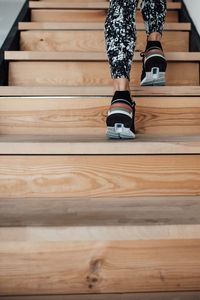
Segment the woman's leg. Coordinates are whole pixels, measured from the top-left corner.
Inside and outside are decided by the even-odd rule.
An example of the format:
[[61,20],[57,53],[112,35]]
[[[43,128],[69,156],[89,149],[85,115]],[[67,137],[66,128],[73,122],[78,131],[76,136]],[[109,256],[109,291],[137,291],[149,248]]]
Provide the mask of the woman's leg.
[[110,66],[111,76],[113,78],[114,88],[114,95],[112,99],[110,108],[109,108],[106,122],[107,126],[107,134],[108,138],[125,139],[135,138],[134,120],[135,116],[135,104],[132,100],[131,96],[129,83],[130,79],[130,74],[136,41],[135,11],[136,11],[138,0],[110,0],[110,3],[107,17],[105,21],[105,36],[107,52]]
[[143,0],[141,4],[141,8],[144,21],[148,39],[156,40],[160,40],[162,35],[163,30],[167,11],[167,7],[166,0]]
[[165,85],[165,74],[167,63],[164,55],[163,50],[161,43],[162,34],[164,26],[166,14],[167,14],[167,7],[166,0],[143,0],[141,4],[141,8],[146,30],[147,36],[147,45],[145,51],[143,55],[143,70],[141,78],[141,85]]
[[134,51],[135,49],[136,37],[135,14],[138,0],[110,0],[107,18],[106,17],[105,24],[105,35],[106,47],[110,66],[111,76],[113,78],[114,88],[115,92],[117,90],[121,91],[126,90],[130,90],[129,82],[130,80],[130,74]]

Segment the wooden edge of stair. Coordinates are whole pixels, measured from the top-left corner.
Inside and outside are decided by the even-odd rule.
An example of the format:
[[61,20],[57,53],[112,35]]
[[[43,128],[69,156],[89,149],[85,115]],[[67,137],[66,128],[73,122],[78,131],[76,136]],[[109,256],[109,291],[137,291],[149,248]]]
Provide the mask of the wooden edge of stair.
[[[109,4],[108,1],[101,2],[97,2],[97,3],[90,1],[92,2],[80,3],[65,3],[57,1],[58,2],[53,2],[49,1],[41,2],[29,1],[29,8],[50,9],[64,9],[62,8],[71,9],[108,9]],[[182,6],[182,4],[180,3],[176,3],[170,2],[168,3],[167,4],[167,9],[170,10],[180,10]]]
[[[6,51],[4,52],[5,60],[17,60],[24,61],[28,60],[51,61],[66,61],[70,60],[83,61],[107,61],[107,54],[103,52],[86,52],[88,53],[82,52],[57,52],[25,51]],[[192,61],[196,62],[196,61],[200,62],[200,52],[167,52],[166,51],[165,56],[168,61],[187,61],[192,62]],[[141,59],[140,53],[136,52],[134,56],[134,61],[141,61],[142,57]]]
[[160,245],[164,242],[171,241],[179,242],[183,241],[196,240],[199,244],[200,248],[200,224],[171,225],[135,225],[126,226],[122,225],[116,226],[103,226],[105,225],[97,226],[59,226],[59,235],[57,226],[39,226],[17,227],[1,227],[0,230],[1,247],[4,243],[13,242],[13,243],[17,242],[26,243],[26,242],[33,243],[60,242],[65,243],[76,242],[85,243],[92,242],[94,243],[99,241],[104,242],[117,242],[121,241],[121,245],[127,242],[132,242],[137,244],[137,242],[150,242],[157,241]]
[[1,297],[1,300],[199,300],[200,298],[200,292],[196,291],[196,292],[191,291],[185,292],[187,291],[183,292],[172,292],[140,293],[134,293],[106,294],[91,294],[83,295],[85,294],[73,295],[58,295],[38,296],[5,296]]
[[[102,22],[87,22],[89,23],[83,22],[19,22],[18,25],[18,29],[21,30],[73,30],[103,30],[104,28],[104,23]],[[190,31],[191,29],[191,23],[166,23],[165,26],[165,31],[169,30],[172,31]],[[138,23],[137,28],[137,30],[145,30],[144,24],[142,23]]]
[[[15,86],[17,87],[7,86],[0,86],[0,97],[24,97],[28,96],[33,97],[60,97],[78,96],[82,97],[90,96],[94,96],[103,97],[107,96],[109,97],[113,95],[113,87],[107,86],[77,87],[36,87],[32,86],[26,87],[21,87]],[[131,86],[131,91],[133,96],[138,97],[161,97],[159,96],[166,97],[175,96],[179,97],[183,96],[198,97],[200,96],[200,86],[174,86],[152,87],[145,87]]]
[[91,136],[73,136],[65,135],[67,136],[33,135],[4,135],[0,136],[0,155],[56,155],[122,155],[160,155],[177,154],[181,155],[188,154],[200,154],[200,136],[188,136],[183,138],[171,136],[172,137],[159,137],[161,136],[153,137],[149,136],[145,137],[140,134],[135,140],[119,142],[120,141],[107,140],[103,134],[97,137],[97,135]]

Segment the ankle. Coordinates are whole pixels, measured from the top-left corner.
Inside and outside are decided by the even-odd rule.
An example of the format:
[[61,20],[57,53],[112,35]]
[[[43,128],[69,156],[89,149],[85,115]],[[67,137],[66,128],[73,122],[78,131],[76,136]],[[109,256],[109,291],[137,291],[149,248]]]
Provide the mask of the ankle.
[[160,42],[162,38],[162,35],[158,32],[151,32],[153,33],[149,34],[148,39],[148,41],[159,41]]
[[130,93],[130,87],[129,80],[125,78],[117,78],[119,79],[115,79],[113,80],[114,86],[114,92],[119,91],[127,91],[127,89]]

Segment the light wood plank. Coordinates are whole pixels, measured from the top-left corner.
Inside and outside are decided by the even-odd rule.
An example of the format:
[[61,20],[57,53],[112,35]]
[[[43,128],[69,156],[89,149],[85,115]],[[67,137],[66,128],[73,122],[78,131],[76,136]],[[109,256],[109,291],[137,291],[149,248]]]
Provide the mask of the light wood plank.
[[[60,62],[50,61],[16,61],[10,62],[9,69],[9,85],[12,86],[82,86],[112,86],[113,81],[111,77],[110,70],[108,62],[94,61],[93,62],[87,61],[73,61],[68,62],[64,61]],[[167,85],[186,85],[190,86],[199,85],[199,62],[169,62],[166,77]],[[131,71],[130,78],[131,76],[131,86],[140,85],[140,75],[142,71],[142,62],[134,62],[134,66]]]
[[[5,51],[4,54],[5,60],[9,60],[30,61],[28,60],[35,61],[33,60],[40,61],[77,61],[107,61],[107,54],[102,52],[75,52],[77,53],[71,52],[59,52],[55,51],[51,52],[37,51]],[[200,52],[165,52],[165,56],[168,62],[183,62],[200,62]],[[140,53],[136,52],[134,56],[134,61],[142,61]]]
[[[31,12],[31,21],[34,22],[86,22],[90,21],[91,22],[105,22],[105,19],[108,13],[104,10],[71,10],[73,9],[67,10],[63,10],[61,11],[57,9],[51,10],[44,9],[40,10],[32,9]],[[171,22],[178,22],[178,12],[176,11],[168,11],[166,18],[166,23]],[[143,20],[142,14],[138,11],[136,15],[136,22],[142,22]]]
[[187,291],[198,290],[200,285],[200,240],[180,240],[176,241],[172,240],[166,241],[124,241],[120,243],[117,241],[108,242],[102,241],[92,242],[88,241],[82,242],[59,242],[55,243],[51,242],[31,242],[27,243],[21,242],[0,243],[0,255],[4,257],[0,262],[0,283],[2,295],[29,295],[56,294],[99,293],[113,293],[164,291]]
[[[58,135],[54,136],[34,135],[2,135],[0,138],[0,155],[16,154],[19,155],[25,154],[39,155],[37,154],[46,155],[72,155],[70,154],[79,155],[93,155],[104,154],[110,155],[114,154],[118,155],[122,154],[126,155],[153,154],[153,155],[158,154],[199,154],[200,144],[200,140],[199,136],[175,137],[158,136],[144,135],[137,135],[137,139],[133,141],[121,142],[108,140],[105,136],[106,129],[102,135],[93,134],[93,135],[84,134],[77,136],[71,133],[71,136],[67,135],[62,136]],[[129,147],[126,146],[128,142]]]
[[[19,22],[18,25],[19,30],[71,30],[103,30],[105,25],[101,22],[92,22],[84,23],[86,22],[79,23],[71,22]],[[191,23],[166,23],[165,26],[165,30],[178,31],[190,31],[191,29]],[[137,30],[144,30],[144,27],[145,28],[143,23],[139,23],[137,26]]]
[[101,224],[100,226],[60,226],[56,227],[52,226],[18,227],[4,227],[0,228],[0,234],[1,244],[13,242],[18,243],[42,243],[79,242],[89,241],[94,242],[104,241],[105,242],[118,241],[119,244],[123,244],[124,241],[159,241],[159,242],[172,240],[176,241],[181,240],[200,240],[200,224],[166,225],[156,225],[158,224],[150,225],[122,225],[106,226]]
[[[56,8],[75,9],[108,9],[109,5],[109,3],[108,1],[100,2],[93,2],[95,1],[81,3],[71,2],[67,3],[67,2],[58,1],[54,2],[50,1],[40,2],[42,1],[37,2],[33,1],[29,1],[29,7],[32,8],[49,8],[53,9]],[[177,10],[181,9],[182,5],[181,3],[176,3],[168,2],[167,5],[169,10]]]
[[[103,96],[107,97],[107,96],[111,97],[113,94],[113,86],[101,86],[95,86],[89,87],[85,86],[81,87],[77,86],[77,87],[70,86],[66,87],[55,87],[57,86],[51,87],[52,86],[46,87],[35,87],[31,86],[27,87],[22,87],[0,86],[0,97],[20,96],[22,97],[31,96],[36,98],[41,96],[50,98],[52,97],[63,96],[67,97],[72,96],[79,96],[83,97],[88,96]],[[187,86],[173,86],[167,87],[169,86],[155,87],[141,87],[131,86],[132,96],[135,97],[169,97],[173,96],[174,97],[186,97],[184,96],[193,97],[200,97],[200,86],[190,86],[189,90]]]
[[106,155],[82,156],[78,155],[70,156],[30,156],[5,156],[0,156],[0,189],[1,197],[9,198],[36,197],[112,197],[154,196],[175,196],[200,195],[200,155],[153,155],[155,156],[147,155],[130,156]]
[[[48,22],[89,22],[87,21],[94,22],[105,22],[105,21],[107,14],[107,10],[103,9],[80,9],[82,10],[76,9],[32,9],[31,12],[31,21],[34,22],[39,22],[43,21]],[[171,22],[178,22],[179,20],[178,15],[178,11],[176,10],[169,10],[166,17],[166,23]],[[143,22],[143,18],[141,12],[137,10],[136,17],[136,22]]]
[[[0,129],[1,135],[25,134],[30,135],[73,135],[79,138],[87,133],[87,136],[96,137],[105,135],[105,123],[108,109],[111,101],[111,97],[58,97],[41,97],[33,98],[13,97],[0,97]],[[153,97],[138,97],[133,94],[133,98],[136,102],[136,124],[137,134],[145,134],[146,137],[150,135],[162,136],[164,142],[166,137],[173,136],[183,136],[183,131],[187,142],[187,136],[200,135],[200,97]]]
[[[101,31],[88,31],[84,30],[82,31],[78,30],[74,31],[70,30],[65,31],[53,30],[31,30],[27,31],[21,31],[20,36],[20,48],[22,51],[26,50],[31,51],[60,51],[83,52],[89,52],[93,51],[100,52],[105,52],[105,44],[104,33]],[[178,52],[182,51],[185,52],[189,51],[189,31],[165,31],[163,35],[162,42],[165,51],[171,51]],[[146,46],[146,33],[143,31],[138,31],[137,38],[136,51],[143,51]]]
[[200,197],[179,197],[151,197],[111,198],[34,198],[20,198],[18,199],[0,198],[0,227],[13,227],[36,226],[103,226],[128,226],[132,225],[136,226],[165,225],[196,225],[200,224],[199,216],[200,214]]

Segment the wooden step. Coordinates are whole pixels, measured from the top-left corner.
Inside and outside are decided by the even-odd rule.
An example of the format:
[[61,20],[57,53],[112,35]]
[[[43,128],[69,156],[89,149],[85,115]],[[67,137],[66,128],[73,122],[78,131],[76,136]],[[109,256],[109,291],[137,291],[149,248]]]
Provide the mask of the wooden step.
[[[31,9],[31,21],[36,22],[42,21],[45,22],[96,22],[105,22],[106,17],[108,12],[107,9],[67,9],[61,8],[63,9]],[[169,10],[166,17],[166,22],[178,22],[179,20],[179,11],[177,10]],[[136,17],[136,21],[138,22],[142,22],[143,18],[141,12],[137,10]]]
[[50,296],[52,295],[46,296],[19,296],[21,297],[16,296],[12,297],[13,296],[5,296],[1,299],[6,300],[59,300],[188,300],[192,299],[195,300],[199,300],[200,296],[200,292],[164,292],[160,293],[159,292],[155,293],[126,293],[114,294],[96,294],[78,295],[74,295]]
[[[89,53],[75,52],[57,52],[31,51],[4,51],[4,57],[6,60],[15,61],[46,61],[44,60],[51,61],[107,61],[107,54],[102,52],[93,52]],[[183,62],[200,62],[200,52],[166,52],[165,55],[168,62]],[[134,61],[143,61],[139,53],[135,53],[134,57]]]
[[[105,25],[101,22],[87,22],[89,23],[83,22],[76,23],[74,22],[19,22],[18,26],[19,30],[48,30],[99,30],[103,30]],[[191,23],[166,23],[165,26],[165,30],[178,31],[190,31],[191,29]],[[145,28],[143,23],[139,23],[137,26],[137,30],[144,30]]]
[[[108,9],[109,5],[109,1],[99,2],[100,1],[97,2],[93,1],[81,3],[82,2],[77,3],[75,2],[71,2],[55,1],[57,2],[49,1],[44,1],[46,2],[40,1],[29,1],[29,8],[44,8],[44,9],[48,8],[55,9],[53,8],[78,9]],[[168,10],[180,10],[182,6],[182,4],[181,3],[177,3],[169,2],[168,4],[167,2]]]
[[[104,153],[103,149],[107,148],[107,155],[79,155],[71,151],[70,155],[63,155],[57,156],[54,154],[60,152],[69,145],[74,152],[75,148],[79,154],[83,150],[90,154],[90,144],[85,141],[73,147],[73,143],[66,137],[62,138],[65,142],[62,145],[58,143],[53,148],[52,138],[49,144],[44,142],[44,136],[34,142],[28,143],[21,138],[17,137],[19,144],[15,143],[13,137],[10,142],[3,143],[2,137],[1,152],[5,152],[10,154],[15,151],[17,155],[4,155],[0,156],[0,187],[1,197],[5,198],[50,197],[113,197],[154,196],[195,196],[200,195],[200,155],[196,155],[200,148],[198,144],[195,155],[179,154],[182,151],[172,151],[175,144],[178,148],[178,143],[171,143],[170,153],[176,153],[176,155],[159,155],[166,152],[166,148],[170,148],[169,143],[161,147],[157,144],[155,149],[161,148],[160,154],[143,154],[147,146],[140,144],[138,151],[139,155],[124,155],[132,149],[135,154],[138,143],[128,142],[128,148],[126,143],[109,143],[105,140],[105,147],[99,147],[103,144],[96,145],[92,142],[93,148],[95,153]],[[31,155],[32,152],[36,153],[35,149],[38,149],[40,153],[45,154],[53,151],[54,155]],[[88,144],[86,149],[79,147]],[[120,155],[114,154],[121,149]],[[22,151],[26,155],[19,155]],[[111,154],[111,149],[113,149],[114,155]],[[188,143],[184,143],[186,148]],[[190,153],[190,150],[184,152]],[[16,147],[18,144],[18,151]]]
[[[25,61],[21,60],[17,61],[11,61],[9,64],[9,85],[12,86],[73,86],[112,86],[112,81],[109,65],[107,61],[91,61],[90,59],[83,61],[78,61],[75,59],[72,61],[55,61],[54,59],[46,61],[41,61],[44,56],[35,61]],[[190,86],[199,85],[199,62],[195,60],[193,61],[180,61],[178,55],[177,57],[169,61],[166,76],[167,85],[177,85]],[[139,85],[142,69],[142,63],[135,60],[131,73],[131,85]],[[73,58],[77,57],[77,53]]]
[[[111,100],[111,96],[85,96],[80,97],[70,96],[27,97],[23,97],[22,89],[20,97],[0,97],[0,129],[1,135],[25,134],[30,135],[73,135],[77,138],[85,135],[93,137],[97,136],[104,137],[106,129],[105,127],[107,112]],[[136,124],[137,134],[147,136],[160,136],[164,139],[170,136],[173,137],[184,135],[186,137],[196,135],[200,135],[200,96],[192,97],[188,95],[187,97],[171,96],[166,97],[159,95],[151,97],[137,96],[133,92],[133,98],[136,102]]]
[[0,198],[0,227],[16,227],[39,226],[103,226],[135,226],[146,226],[155,225],[159,226],[164,225],[190,225],[199,224],[200,204],[200,196],[176,197],[148,197],[110,198],[22,198]]
[[[6,236],[1,240],[0,249],[0,256],[4,258],[0,263],[0,295],[43,295],[52,294],[56,295],[69,294],[87,294],[149,292],[190,291],[199,290],[200,282],[200,239],[156,240],[140,240],[140,231],[137,236],[137,240],[130,239],[133,233],[131,230],[127,233],[130,237],[129,240],[122,241],[116,240],[107,240],[106,237],[110,237],[107,231],[103,232],[101,240],[70,241],[69,238],[78,231],[78,236],[84,235],[84,228],[76,228],[68,229],[69,233],[60,234],[61,229],[49,229],[45,230],[40,228],[30,229],[2,229],[0,234]],[[90,228],[88,231],[88,236],[97,236],[101,228]],[[112,230],[115,231],[114,238],[119,234],[123,234],[126,229],[120,228]],[[179,237],[183,233],[181,229],[177,228],[168,228],[168,232],[179,232]],[[12,232],[15,238],[9,242],[9,236]],[[49,239],[53,237],[60,237],[59,241]],[[177,234],[170,233],[172,237],[177,236]],[[16,235],[18,235],[19,240],[16,240]]]
[[67,134],[63,135],[25,135],[21,134],[15,135],[12,134],[0,136],[0,155],[12,154],[23,155],[27,154],[36,155],[49,155],[53,154],[62,155],[96,155],[101,154],[106,155],[118,155],[122,154],[127,155],[143,155],[158,154],[156,155],[165,154],[199,154],[200,150],[200,140],[199,135],[183,136],[164,136],[144,135],[138,134],[136,140],[123,142],[107,140],[105,136],[105,132],[101,134],[96,134],[90,135],[86,133],[78,136],[71,131],[71,135]]
[[[54,245],[64,243],[74,244],[74,246],[79,244],[90,243],[94,245],[98,243],[105,242],[109,243],[116,242],[120,245],[129,242],[132,249],[133,245],[139,242],[146,242],[151,244],[152,242],[157,241],[158,245],[167,242],[175,243],[182,241],[188,242],[194,240],[200,243],[200,224],[190,224],[176,225],[172,224],[164,225],[160,224],[142,225],[134,225],[128,226],[119,224],[121,225],[109,226],[57,226],[39,226],[17,227],[4,227],[0,228],[0,236],[1,240],[0,249],[2,245],[14,243],[19,244],[27,244],[27,246],[34,244],[36,245],[42,243],[46,248],[47,255],[48,251],[48,244]],[[85,293],[90,292],[85,290],[81,293]],[[138,291],[133,289],[132,292],[136,292]],[[65,265],[66,273],[68,270]],[[124,289],[120,292],[126,292]],[[171,290],[162,290],[166,292]],[[1,277],[1,270],[0,272],[0,279]],[[2,290],[0,290],[0,296],[1,294]],[[76,267],[72,270],[75,271]],[[191,277],[191,274],[187,275]],[[141,290],[142,292],[147,290]],[[154,291],[153,289],[148,291]]]
[[[40,27],[38,26],[37,30],[26,30],[20,32],[20,50],[37,51],[59,51],[86,52],[96,51],[101,52],[105,52],[105,41],[104,34],[102,30],[46,30],[40,28],[44,26],[40,22]],[[181,52],[180,51],[186,52],[189,51],[189,31],[177,31],[165,30],[162,41],[163,46],[166,52],[167,51]],[[145,31],[138,31],[137,38],[136,51],[144,51],[146,44],[146,35]]]
[[[67,87],[20,87],[0,86],[0,97],[8,97],[19,96],[23,97],[30,96],[38,97],[47,96],[51,98],[53,96],[66,96],[64,97],[73,96],[99,96],[97,97],[104,96],[109,97],[113,96],[113,86],[101,86],[86,87],[75,87],[71,86]],[[174,97],[200,97],[200,86],[190,86],[188,89],[188,86],[175,86],[167,87],[169,86],[155,87],[157,86],[142,87],[132,86],[132,96],[135,97],[169,97],[173,96]]]

